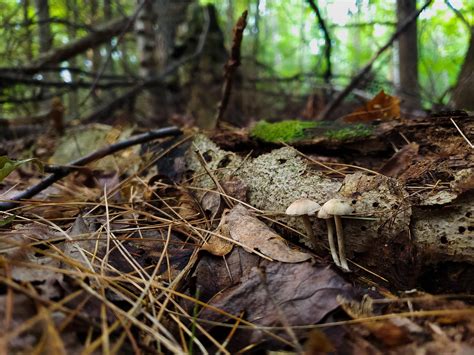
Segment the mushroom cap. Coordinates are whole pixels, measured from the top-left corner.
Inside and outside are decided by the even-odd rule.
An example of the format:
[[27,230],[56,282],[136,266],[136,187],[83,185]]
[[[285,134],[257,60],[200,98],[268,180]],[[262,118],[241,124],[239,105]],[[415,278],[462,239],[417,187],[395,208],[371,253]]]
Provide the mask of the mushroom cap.
[[285,213],[288,215],[296,216],[307,215],[314,215],[321,207],[318,203],[310,199],[306,198],[303,198],[296,200],[287,208]]
[[318,212],[317,217],[321,219],[329,219],[333,217],[332,215],[328,214],[326,210],[323,208],[321,208]]
[[333,215],[331,216],[338,215],[347,215],[353,212],[353,208],[346,201],[339,199],[331,199],[325,203],[321,208],[320,213],[318,213],[318,217],[321,218],[326,218],[324,217],[319,217],[319,214],[324,215]]

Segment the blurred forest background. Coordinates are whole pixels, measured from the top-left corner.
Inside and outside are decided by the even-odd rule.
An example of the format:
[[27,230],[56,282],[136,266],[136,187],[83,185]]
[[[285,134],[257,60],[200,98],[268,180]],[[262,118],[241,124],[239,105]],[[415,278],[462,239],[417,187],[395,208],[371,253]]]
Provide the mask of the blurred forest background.
[[[258,119],[276,120],[286,118],[315,119],[334,95],[348,85],[353,77],[371,61],[381,47],[388,44],[388,49],[376,57],[373,64],[357,83],[346,101],[356,106],[383,90],[402,99],[402,108],[412,113],[450,108],[474,110],[474,3],[469,0],[431,1],[401,0],[394,1],[362,0],[307,1],[229,0],[206,1],[180,0],[131,1],[119,0],[3,0],[0,4],[0,115],[3,125],[37,123],[59,111],[64,112],[68,122],[113,122],[124,120],[136,122],[141,126],[160,126],[168,123],[197,124],[203,128],[213,128],[224,81],[224,66],[231,50],[234,26],[244,10],[249,10],[241,48],[242,61],[233,81],[233,95],[224,119],[236,126],[244,126]],[[412,24],[403,30],[397,41],[389,42],[396,30],[421,7],[425,8]],[[351,110],[340,105],[332,118]]]

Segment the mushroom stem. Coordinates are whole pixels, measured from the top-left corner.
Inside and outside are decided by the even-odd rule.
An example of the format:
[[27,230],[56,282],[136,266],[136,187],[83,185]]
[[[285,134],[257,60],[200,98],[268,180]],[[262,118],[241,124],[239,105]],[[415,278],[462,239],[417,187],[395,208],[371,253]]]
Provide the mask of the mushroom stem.
[[314,241],[315,239],[314,233],[312,227],[312,225],[309,219],[309,216],[307,215],[302,215],[303,222],[305,227],[305,229],[309,238]]
[[346,257],[345,252],[345,248],[343,230],[342,224],[341,217],[337,215],[334,216],[334,217],[336,228],[337,239],[338,245],[341,268],[347,271],[351,271],[350,270],[348,266]]
[[336,265],[336,266],[341,267],[341,265],[338,256],[334,240],[334,228],[331,220],[326,218],[326,222],[328,231],[328,239],[331,255],[333,260]]

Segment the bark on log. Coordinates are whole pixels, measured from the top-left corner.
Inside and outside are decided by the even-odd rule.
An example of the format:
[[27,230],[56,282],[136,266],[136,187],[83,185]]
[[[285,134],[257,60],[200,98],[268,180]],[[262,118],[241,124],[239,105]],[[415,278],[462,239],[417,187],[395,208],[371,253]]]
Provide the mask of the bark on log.
[[[374,218],[369,220],[343,219],[344,231],[346,238],[346,248],[350,259],[375,273],[389,280],[390,286],[397,288],[414,288],[423,274],[435,265],[451,262],[459,263],[470,270],[474,270],[474,239],[468,236],[474,213],[474,194],[470,190],[454,200],[448,199],[445,207],[440,201],[436,206],[421,202],[415,203],[410,200],[404,185],[395,179],[380,175],[368,175],[360,173],[347,175],[344,181],[333,179],[315,170],[293,149],[289,147],[278,149],[253,159],[243,159],[234,153],[222,150],[204,136],[197,136],[186,156],[187,168],[195,172],[192,186],[216,190],[216,186],[196,157],[196,149],[206,157],[207,168],[222,182],[231,179],[238,179],[246,185],[248,203],[258,209],[273,212],[276,220],[283,222],[301,232],[301,241],[312,248],[318,249],[327,244],[327,232],[325,221],[312,218],[313,229],[321,244],[315,247],[310,240],[306,239],[304,225],[298,218],[285,216],[284,212],[288,205],[298,198],[308,197],[321,204],[334,197],[344,198],[352,204],[356,215]],[[464,226],[465,233],[460,233],[460,226]]]

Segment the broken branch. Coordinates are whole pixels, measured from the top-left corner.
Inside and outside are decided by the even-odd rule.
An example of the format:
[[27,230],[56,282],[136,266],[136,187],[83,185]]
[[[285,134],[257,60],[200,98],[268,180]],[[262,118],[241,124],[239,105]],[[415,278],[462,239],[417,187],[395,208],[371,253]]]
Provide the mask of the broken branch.
[[179,128],[173,126],[150,131],[146,133],[134,136],[129,139],[104,147],[70,163],[66,166],[43,179],[37,184],[20,193],[9,200],[0,203],[0,210],[8,210],[17,206],[20,200],[29,199],[53,184],[81,166],[83,166],[94,161],[122,150],[134,145],[144,143],[154,139],[170,136],[175,136],[182,133]]

